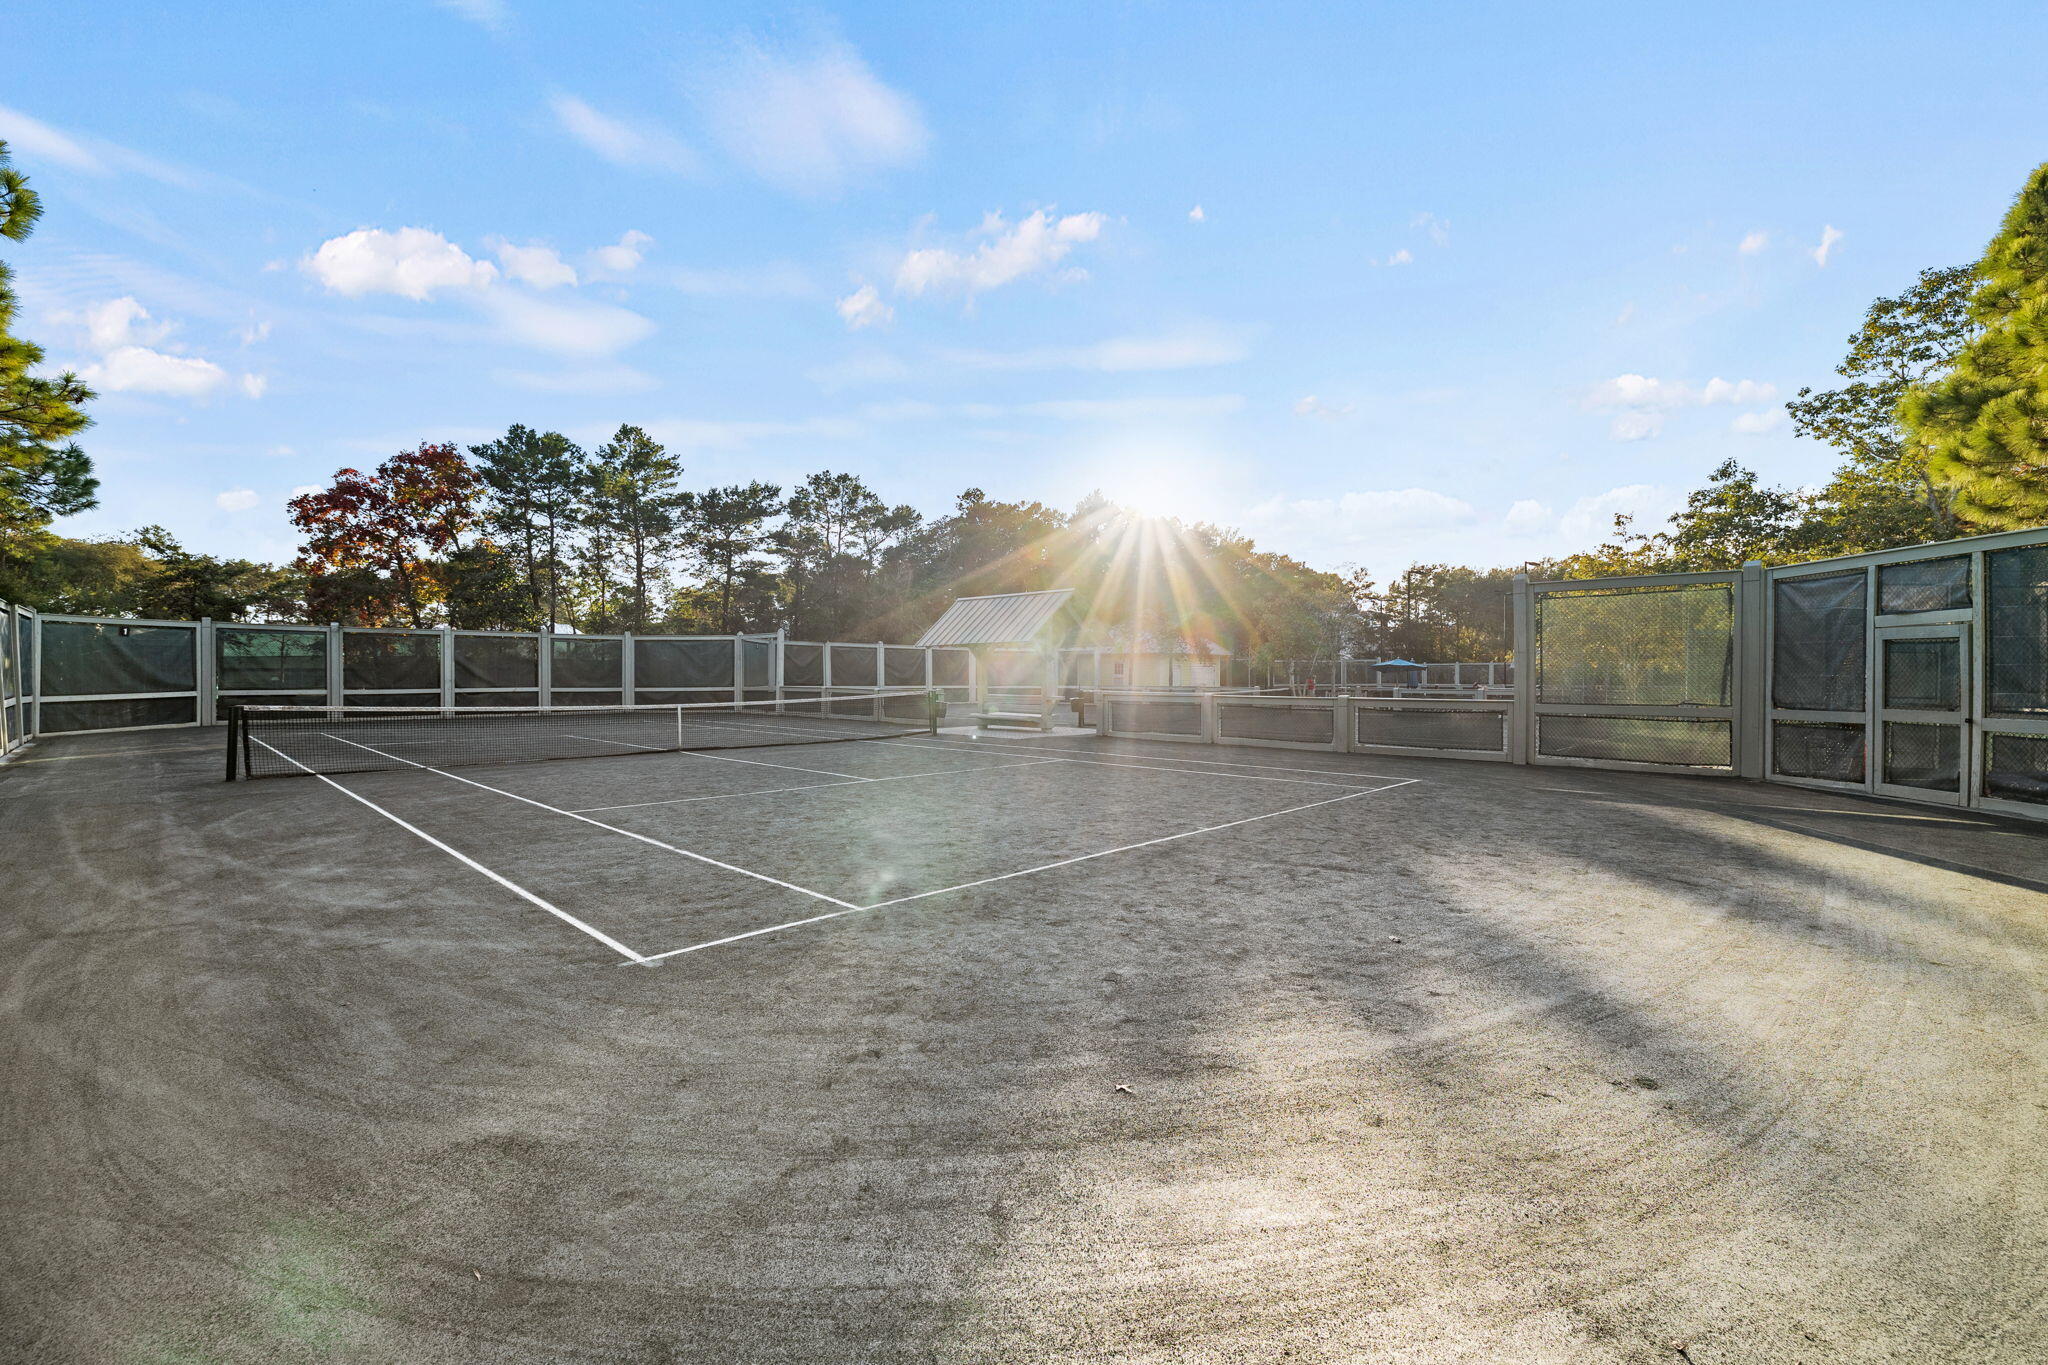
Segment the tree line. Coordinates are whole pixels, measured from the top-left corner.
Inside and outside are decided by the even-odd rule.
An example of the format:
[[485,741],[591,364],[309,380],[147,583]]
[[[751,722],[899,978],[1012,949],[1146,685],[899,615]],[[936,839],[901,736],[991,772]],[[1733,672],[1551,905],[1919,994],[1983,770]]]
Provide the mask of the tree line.
[[[1036,502],[999,502],[970,487],[939,517],[887,502],[855,475],[824,470],[788,487],[760,481],[686,489],[680,463],[641,428],[625,424],[595,450],[521,425],[467,450],[427,441],[366,470],[349,469],[288,505],[303,544],[296,562],[278,567],[189,551],[161,526],[90,542],[52,534],[53,520],[94,506],[97,484],[77,440],[94,394],[74,375],[39,376],[43,351],[11,333],[17,303],[0,262],[0,598],[57,612],[508,629],[713,633],[786,629],[795,638],[910,640],[955,596],[1069,586],[1098,644],[1146,637],[1167,650],[1214,640],[1242,659],[1404,656],[1434,660],[1506,658],[1510,648],[1505,605],[1516,571],[1552,579],[1733,568],[1752,558],[1775,564],[2048,523],[2048,164],[2033,171],[1978,262],[1924,270],[1906,290],[1872,303],[1828,389],[1803,388],[1786,406],[1796,433],[1836,448],[1843,463],[1817,488],[1772,486],[1731,458],[1661,527],[1646,530],[1619,516],[1606,542],[1576,553],[1509,566],[1418,564],[1386,583],[1313,569],[1224,527],[1140,518],[1095,496],[1068,512]],[[0,240],[26,238],[42,207],[0,143]]]

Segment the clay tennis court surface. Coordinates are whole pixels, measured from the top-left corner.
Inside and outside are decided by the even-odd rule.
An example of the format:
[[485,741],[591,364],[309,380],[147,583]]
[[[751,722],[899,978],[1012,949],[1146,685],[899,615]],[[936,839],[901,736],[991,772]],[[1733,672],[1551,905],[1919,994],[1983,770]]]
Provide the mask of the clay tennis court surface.
[[2048,836],[1998,819],[1735,781],[1090,739],[958,736],[224,783],[218,731],[50,738],[0,770],[0,1151],[0,1358],[29,1361],[1480,1362],[2036,1361],[2048,1357]]

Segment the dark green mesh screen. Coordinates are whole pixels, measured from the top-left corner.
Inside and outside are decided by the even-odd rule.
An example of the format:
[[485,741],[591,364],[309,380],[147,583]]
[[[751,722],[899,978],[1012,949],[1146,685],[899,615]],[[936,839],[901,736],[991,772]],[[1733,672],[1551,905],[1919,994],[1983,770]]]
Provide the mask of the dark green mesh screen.
[[1967,609],[1971,604],[1969,556],[1957,556],[1880,566],[1878,570],[1878,613],[1891,614]]
[[1779,720],[1773,724],[1773,772],[1783,776],[1861,783],[1865,777],[1865,726],[1854,724]]
[[[729,688],[734,686],[732,640],[723,638],[707,639],[640,639],[635,642],[635,689],[660,689]],[[556,686],[562,686],[558,674]]]
[[744,677],[744,686],[751,689],[772,688],[774,684],[773,668],[775,641],[762,639],[747,639],[742,642],[742,658]]
[[1865,708],[1866,575],[1860,570],[1851,573],[1779,579],[1774,582],[1772,704],[1779,709],[1853,711]]
[[876,651],[872,646],[834,644],[829,647],[831,651],[831,680],[834,686],[876,686],[878,681]]
[[601,689],[616,692],[623,687],[623,641],[591,637],[556,637],[551,641],[553,652],[551,687],[558,693],[566,689]]
[[[46,621],[43,626],[43,657],[41,663],[41,692],[45,697],[189,691],[196,689],[196,627]],[[68,728],[96,728],[79,724]]]
[[1993,797],[2048,805],[2048,736],[1989,733],[1985,737],[1984,795]]
[[796,687],[815,687],[823,685],[823,645],[808,643],[784,643],[784,685]]
[[512,635],[455,635],[454,640],[455,688],[460,689],[510,688],[535,688],[538,684],[539,638],[534,636]]
[[1883,780],[1889,784],[1951,792],[1960,790],[1960,727],[1955,725],[1891,722],[1884,724],[1883,759]]
[[883,683],[887,686],[922,686],[925,682],[926,657],[924,650],[907,647],[889,647],[884,652],[885,673]]
[[224,626],[216,628],[216,686],[221,692],[287,690],[324,693],[327,686],[327,634],[323,631],[250,630]]
[[2048,715],[2048,546],[2032,546],[1987,553],[1987,681],[1986,710],[1997,715]]
[[432,689],[438,694],[440,683],[440,636],[436,633],[395,633],[345,631],[342,643],[344,686],[351,691],[413,688]]

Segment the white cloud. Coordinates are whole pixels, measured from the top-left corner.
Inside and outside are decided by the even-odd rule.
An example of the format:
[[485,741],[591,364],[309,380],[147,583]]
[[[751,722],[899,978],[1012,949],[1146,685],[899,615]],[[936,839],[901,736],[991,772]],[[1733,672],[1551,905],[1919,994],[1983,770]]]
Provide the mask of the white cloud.
[[1198,203],[1189,212],[1187,216],[1190,221],[1195,222],[1202,222],[1206,220],[1206,215],[1202,206]]
[[1819,243],[1812,253],[1813,258],[1819,267],[1825,268],[1828,264],[1834,248],[1843,239],[1843,233],[1831,225],[1825,225]]
[[434,0],[439,7],[454,13],[494,33],[503,33],[509,18],[509,11],[503,0]]
[[1070,421],[1138,422],[1143,421],[1190,421],[1226,416],[1243,410],[1244,400],[1240,394],[1218,394],[1187,397],[1145,397],[1108,399],[1047,400],[1016,405],[1012,408],[977,411],[969,415],[983,418],[1010,415],[1038,416]]
[[217,506],[223,510],[231,512],[245,511],[257,506],[261,500],[255,491],[245,488],[225,491],[217,495],[215,501]]
[[1749,405],[1771,402],[1777,393],[1773,384],[1748,379],[1732,382],[1716,377],[1697,387],[1685,381],[1665,380],[1633,373],[1620,375],[1596,385],[1586,394],[1582,405],[1590,411],[1618,411],[1610,423],[1610,436],[1617,441],[1634,441],[1652,438],[1660,433],[1665,415],[1677,409],[1713,405]]
[[1293,405],[1295,415],[1331,421],[1350,415],[1355,411],[1355,404],[1322,400],[1314,395],[1306,395]]
[[420,301],[443,289],[475,289],[488,285],[499,273],[489,262],[475,260],[440,234],[423,228],[411,227],[390,231],[365,227],[326,241],[300,264],[329,290],[353,297],[375,292],[389,293]]
[[0,106],[0,139],[9,143],[12,152],[34,158],[42,158],[73,169],[105,175],[109,168],[79,140],[48,124],[5,106]]
[[1680,500],[1668,490],[1657,486],[1638,484],[1614,488],[1595,496],[1579,499],[1559,520],[1559,533],[1573,544],[1587,544],[1610,533],[1615,515],[1630,515],[1642,523],[1659,523],[1678,507]]
[[573,268],[564,262],[554,248],[543,245],[520,246],[498,238],[492,244],[505,276],[541,290],[577,284],[577,275]]
[[1626,303],[1616,317],[1613,324],[1616,327],[1626,326],[1632,322],[1636,313],[1636,306],[1634,301]]
[[1786,417],[1782,409],[1773,408],[1738,414],[1731,423],[1731,430],[1737,434],[1752,435],[1767,434],[1781,424]]
[[326,490],[320,485],[300,485],[292,488],[289,495],[294,498],[323,492]]
[[83,367],[80,373],[93,387],[112,392],[130,392],[183,397],[203,397],[215,391],[230,380],[225,369],[201,358],[172,355],[141,346],[121,346],[106,354],[101,361]]
[[1370,262],[1375,265],[1392,266],[1411,264],[1415,259],[1412,252],[1406,248],[1402,248],[1383,260],[1375,259]]
[[161,341],[172,329],[168,323],[151,322],[149,312],[131,295],[91,305],[65,318],[84,325],[89,345],[102,354],[127,345],[146,345]]
[[894,316],[894,310],[881,300],[878,292],[872,284],[863,284],[858,290],[837,300],[835,309],[851,331],[888,323]]
[[1424,230],[1434,245],[1441,247],[1447,246],[1451,237],[1448,223],[1432,213],[1424,211],[1415,215],[1410,226]]
[[542,299],[516,291],[488,290],[477,297],[482,308],[495,319],[505,338],[538,349],[573,355],[608,355],[644,339],[656,329],[652,321],[625,308],[581,299]]
[[238,338],[243,346],[251,346],[266,340],[272,332],[272,323],[268,320],[250,322],[238,331]]
[[238,382],[244,394],[251,399],[260,399],[266,394],[269,380],[267,376],[251,373],[244,373],[239,378]]
[[1390,533],[1437,530],[1469,523],[1476,513],[1468,502],[1433,490],[1414,488],[1346,493],[1336,498],[1290,500],[1276,497],[1251,509],[1247,516],[1255,522],[1296,531],[1330,532],[1345,540],[1367,540]]
[[977,233],[990,238],[969,252],[940,247],[920,248],[908,252],[896,270],[896,291],[916,296],[929,291],[973,294],[1000,287],[1026,276],[1047,271],[1065,259],[1077,244],[1097,240],[1107,219],[1098,211],[1056,217],[1040,208],[1012,226],[998,212],[986,215]]
[[1748,233],[1742,238],[1738,246],[1738,253],[1744,255],[1754,255],[1763,251],[1768,245],[1769,235],[1766,231],[1756,230]]
[[590,253],[590,259],[600,270],[615,275],[629,274],[643,262],[645,250],[655,240],[648,234],[638,230],[627,230],[616,244],[598,248]]
[[1153,372],[1215,366],[1243,361],[1249,350],[1240,335],[1213,325],[1197,325],[1158,335],[1116,337],[1080,346],[1034,348],[1016,352],[948,351],[940,355],[945,362],[967,368],[1000,371],[1022,371],[1070,369],[1110,373]]
[[288,445],[277,445],[269,448],[268,455],[286,457],[296,454],[294,448]]
[[695,153],[678,139],[658,129],[646,128],[603,114],[579,98],[562,93],[550,97],[550,106],[560,126],[588,149],[617,166],[689,175],[699,171],[699,161]]
[[805,195],[833,195],[863,173],[910,164],[922,156],[930,137],[915,101],[878,80],[855,50],[841,43],[801,56],[773,53],[750,43],[704,85],[701,95],[706,120],[729,153],[763,180],[785,191]]
[[1511,533],[1521,535],[1532,534],[1547,529],[1552,520],[1551,508],[1534,499],[1521,499],[1512,504],[1503,518],[1505,528]]
[[1631,442],[1654,438],[1661,433],[1664,419],[1662,414],[1654,411],[1632,411],[1618,414],[1610,420],[1609,432],[1611,439],[1620,442]]
[[658,386],[658,380],[645,373],[622,363],[574,370],[532,371],[499,370],[493,376],[503,383],[537,392],[569,394],[604,395],[644,392]]

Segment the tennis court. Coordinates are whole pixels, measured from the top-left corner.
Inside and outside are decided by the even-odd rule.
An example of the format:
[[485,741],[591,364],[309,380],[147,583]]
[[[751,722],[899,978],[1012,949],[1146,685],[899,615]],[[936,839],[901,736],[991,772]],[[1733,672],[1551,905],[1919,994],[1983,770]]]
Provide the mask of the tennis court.
[[877,725],[854,741],[683,749],[590,714],[567,733],[605,749],[487,753],[478,722],[449,739],[372,717],[250,733],[310,773],[225,783],[218,730],[54,736],[0,770],[0,878],[9,890],[5,1133],[13,1197],[0,1277],[15,1359],[146,1361],[1484,1361],[2033,1360],[2046,1349],[2048,1077],[2037,1048],[2048,998],[2048,839],[2020,822],[1823,791],[1648,774]]

